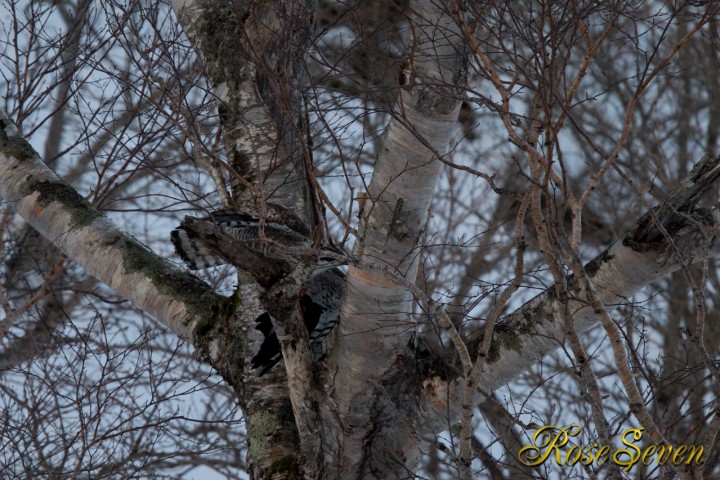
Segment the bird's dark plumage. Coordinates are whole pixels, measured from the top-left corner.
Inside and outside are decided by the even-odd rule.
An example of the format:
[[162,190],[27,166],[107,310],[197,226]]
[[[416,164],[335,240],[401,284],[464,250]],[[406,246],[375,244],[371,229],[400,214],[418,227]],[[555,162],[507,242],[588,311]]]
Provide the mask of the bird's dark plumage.
[[[216,246],[210,237],[212,233],[207,231],[211,227],[231,238],[238,243],[238,247],[246,248],[257,252],[271,259],[280,260],[291,260],[291,256],[260,238],[260,216],[253,211],[237,210],[219,210],[204,218],[187,217],[171,234],[171,240],[178,254],[191,269],[196,270],[231,263],[233,259],[227,258],[223,251]],[[310,248],[311,244],[308,230],[296,216],[281,207],[268,204],[263,229],[264,237],[288,248]]]
[[[254,253],[260,261],[256,274],[261,275],[266,271],[264,261],[285,261],[292,267],[303,258],[291,252],[312,248],[310,232],[300,219],[283,207],[266,203],[263,219],[264,237],[272,242],[260,239],[260,213],[256,210],[219,210],[204,218],[185,217],[180,226],[171,232],[171,239],[176,251],[190,269],[196,270],[230,263],[241,269],[242,255],[236,255],[238,250],[246,249]],[[314,251],[320,250],[315,269],[299,294],[299,305],[309,334],[310,344],[315,359],[320,359],[326,350],[325,340],[339,320],[340,306],[344,292],[344,274],[334,266],[344,263],[335,257],[344,253],[334,246],[326,246]],[[260,369],[260,377],[281,360],[281,349],[270,314],[266,312],[258,318],[256,328],[263,333],[265,338],[258,352],[251,361],[253,368]],[[321,255],[326,250],[330,256]]]
[[[305,325],[309,334],[309,343],[315,360],[321,359],[327,352],[327,338],[339,321],[341,304],[344,293],[345,276],[339,269],[335,268],[320,273],[310,278],[301,292],[299,303]],[[256,329],[262,332],[265,338],[257,354],[252,358],[251,363],[254,369],[261,368],[260,377],[281,360],[281,348],[273,326],[270,314],[266,312],[257,319]]]

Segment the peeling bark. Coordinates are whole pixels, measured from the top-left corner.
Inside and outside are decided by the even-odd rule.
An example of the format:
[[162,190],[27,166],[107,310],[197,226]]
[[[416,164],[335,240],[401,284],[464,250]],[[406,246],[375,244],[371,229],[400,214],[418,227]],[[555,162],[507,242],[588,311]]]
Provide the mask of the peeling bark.
[[[359,230],[361,238],[354,253],[371,262],[389,265],[405,278],[415,280],[419,256],[417,245],[426,221],[441,163],[434,156],[434,152],[445,152],[459,113],[458,85],[463,85],[467,60],[463,38],[454,16],[429,1],[416,3],[414,17],[416,38],[411,39],[409,66],[405,74],[406,81],[388,128],[368,192],[369,196]],[[417,420],[415,405],[407,405],[409,416],[404,418],[406,398],[415,403],[405,390],[414,388],[412,375],[407,375],[407,360],[413,358],[409,348],[414,326],[410,317],[412,297],[404,287],[394,283],[380,273],[350,267],[334,359],[336,366],[331,395],[340,415],[339,466],[342,478],[405,478],[418,459],[417,441],[408,422]]]
[[[423,346],[413,347],[412,298],[405,286],[370,268],[351,267],[339,336],[334,353],[322,364],[312,363],[295,296],[310,270],[303,264],[291,273],[278,263],[263,273],[263,258],[253,257],[252,277],[241,273],[238,290],[230,300],[217,296],[207,286],[174,267],[119,230],[81,196],[48,170],[5,118],[0,126],[0,193],[30,223],[87,271],[186,338],[236,389],[247,419],[252,478],[407,478],[431,436],[457,417],[464,383],[454,355],[443,358]],[[309,154],[300,141],[305,128],[299,106],[300,67],[312,23],[313,2],[219,2],[179,0],[172,2],[187,31],[205,59],[218,98],[229,163],[237,177],[235,192],[238,203],[257,193],[304,213],[309,225],[315,224],[306,176]],[[467,56],[454,16],[425,0],[417,3],[410,59],[403,74],[404,84],[369,191],[355,254],[365,260],[385,266],[414,282],[419,256],[417,245],[426,221],[441,162],[434,156],[445,151],[459,112],[458,90],[464,80]],[[604,306],[619,305],[650,282],[701,257],[719,228],[715,216],[695,207],[701,195],[720,173],[720,158],[703,160],[668,202],[647,213],[627,236],[584,267]],[[552,287],[497,324],[478,388],[487,395],[566,342],[566,328],[557,291]],[[266,310],[274,314],[287,369],[276,368],[260,380],[247,362],[262,337],[252,324]],[[597,312],[587,305],[585,290],[569,276],[570,308],[578,333],[597,326]],[[481,339],[470,346],[476,356]]]
[[[310,41],[316,5],[313,1],[212,1],[172,0],[172,5],[185,32],[194,43],[198,54],[206,61],[206,69],[218,101],[218,109],[233,194],[232,203],[237,206],[263,199],[287,207],[314,228],[319,219],[306,169],[311,162],[310,151],[305,143],[307,126],[300,109],[304,77],[304,60]],[[248,422],[251,468],[254,478],[283,474],[285,468],[298,469],[301,464],[299,444],[285,375],[279,367],[260,379],[246,368],[243,378],[234,383],[240,394]],[[241,288],[243,300],[257,307],[257,312],[243,315],[242,324],[226,326],[226,333],[240,328],[249,335],[249,345],[239,339],[232,351],[241,351],[244,364],[249,365],[258,332],[253,327],[259,315],[263,289],[249,283]],[[268,266],[256,261],[255,278],[266,288],[276,281],[281,265]],[[298,327],[299,319],[290,317],[287,322]],[[218,357],[216,361],[227,361]]]

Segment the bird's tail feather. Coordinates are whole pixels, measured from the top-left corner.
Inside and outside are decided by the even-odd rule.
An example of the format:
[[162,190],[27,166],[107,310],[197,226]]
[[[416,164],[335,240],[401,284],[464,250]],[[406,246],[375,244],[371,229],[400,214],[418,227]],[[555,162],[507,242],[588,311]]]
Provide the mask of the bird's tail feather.
[[216,256],[207,248],[193,238],[193,233],[181,226],[171,232],[171,240],[177,253],[188,266],[192,270],[203,269],[228,263],[220,257]]

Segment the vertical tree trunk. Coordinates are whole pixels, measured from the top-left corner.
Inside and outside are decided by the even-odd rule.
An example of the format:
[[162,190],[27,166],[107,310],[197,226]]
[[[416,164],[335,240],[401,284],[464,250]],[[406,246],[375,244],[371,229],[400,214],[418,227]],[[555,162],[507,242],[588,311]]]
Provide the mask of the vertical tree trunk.
[[[307,169],[311,154],[306,144],[307,127],[301,107],[304,84],[304,64],[310,42],[316,6],[314,1],[283,0],[270,2],[261,0],[242,2],[229,1],[173,0],[173,7],[185,31],[207,63],[207,70],[218,100],[218,108],[233,195],[232,205],[239,206],[261,200],[286,206],[313,228],[317,222]],[[255,478],[286,474],[299,468],[300,446],[285,375],[279,368],[259,379],[248,365],[262,338],[255,329],[255,321],[263,310],[260,306],[261,288],[246,276],[240,276],[239,301],[251,305],[241,318],[235,315],[209,333],[211,337],[224,334],[227,338],[219,340],[228,358],[218,360],[228,369],[220,369],[238,391],[247,421],[251,475]]]
[[[464,85],[468,59],[457,17],[437,2],[419,1],[413,3],[412,21],[414,37],[410,39],[408,62],[403,70],[402,90],[384,139],[384,144],[369,187],[369,197],[359,231],[360,237],[354,253],[367,261],[389,266],[411,282],[415,280],[419,256],[418,241],[425,226],[441,164],[435,155],[446,153],[458,116],[461,103],[458,99]],[[411,318],[412,298],[406,288],[390,281],[379,272],[350,267],[338,338],[333,358],[337,365],[331,397],[336,404],[342,428],[339,460],[342,478],[405,478],[418,460],[419,452],[416,438],[412,433],[412,423],[417,412],[409,413],[411,418],[402,418],[404,400],[394,396],[406,394],[405,385],[386,385],[386,381],[405,368],[403,357],[413,357],[410,343],[414,330]],[[413,379],[408,376],[400,381],[412,383]]]

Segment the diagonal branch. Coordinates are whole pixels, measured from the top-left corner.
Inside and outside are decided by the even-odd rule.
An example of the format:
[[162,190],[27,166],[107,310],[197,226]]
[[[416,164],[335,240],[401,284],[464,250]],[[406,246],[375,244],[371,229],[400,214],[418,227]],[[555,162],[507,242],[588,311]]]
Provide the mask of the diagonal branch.
[[197,329],[227,314],[224,307],[226,300],[212,291],[209,286],[155,254],[132,237],[119,230],[113,223],[91,205],[71,187],[64,183],[47,167],[6,116],[0,115],[0,195],[35,229],[66,255],[81,265],[90,274],[156,318],[183,339],[194,341]]
[[[717,255],[718,220],[705,209],[696,208],[697,203],[720,176],[720,157],[705,156],[663,203],[647,212],[624,238],[616,242],[583,268],[595,290],[595,294],[608,311],[628,302],[629,298],[653,281],[681,268],[691,262],[701,261],[708,248]],[[546,355],[563,345],[566,339],[561,312],[562,302],[553,286],[498,322],[492,340],[492,346],[478,385],[481,395],[486,396],[538,362]],[[455,374],[447,374],[452,370],[438,368],[438,358],[429,357],[424,366],[426,402],[438,405],[448,405],[457,414],[462,393],[462,382],[459,365]],[[599,326],[599,315],[586,299],[591,297],[574,277],[570,276],[567,281],[570,298],[567,304],[578,334]],[[474,354],[483,342],[482,338],[471,346]],[[454,364],[458,361],[448,357],[444,361]],[[443,419],[448,411],[442,411]]]
[[[155,254],[131,236],[123,232],[70,186],[62,182],[43,162],[4,114],[0,119],[0,196],[14,208],[27,222],[61,251],[95,277],[157,319],[180,337],[191,342],[201,358],[209,362],[238,392],[241,405],[246,413],[250,447],[255,454],[251,467],[260,478],[273,462],[295,452],[297,444],[295,424],[286,422],[289,402],[285,396],[264,396],[257,393],[262,387],[250,370],[249,359],[253,343],[262,342],[258,332],[243,328],[241,319],[258,317],[264,310],[259,303],[256,283],[239,285],[237,293],[229,298],[216,295],[208,285]],[[268,442],[269,436],[283,441]]]

